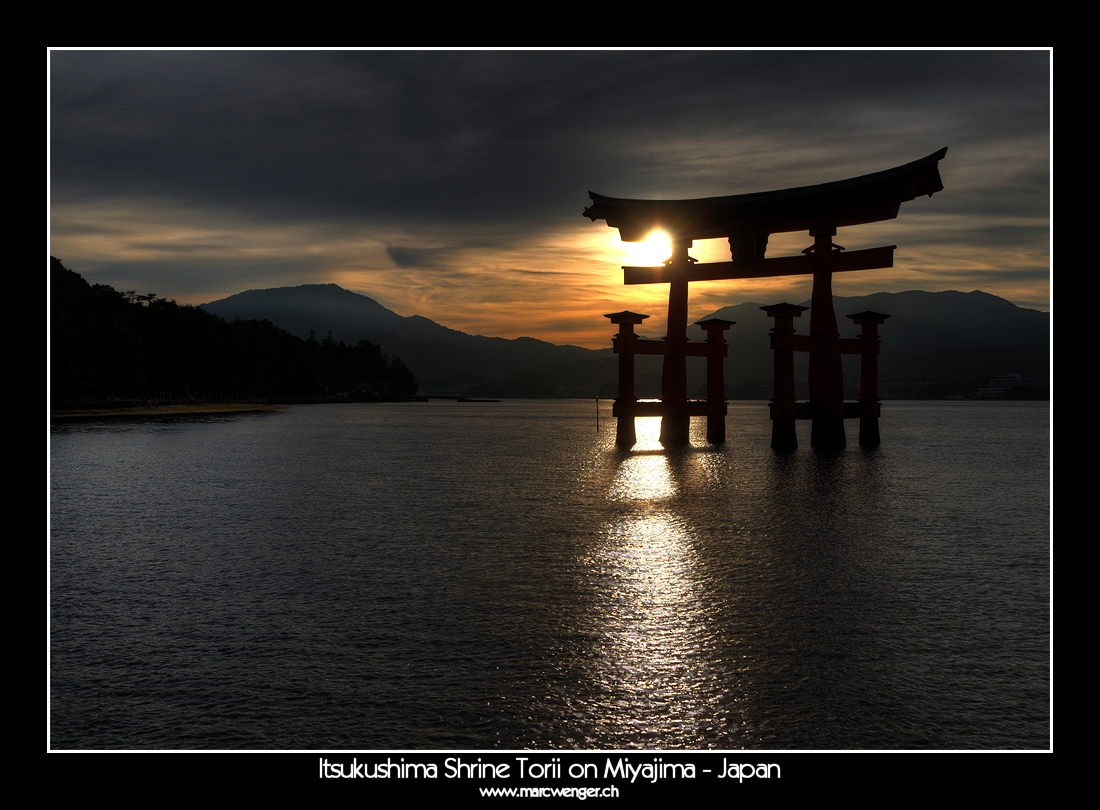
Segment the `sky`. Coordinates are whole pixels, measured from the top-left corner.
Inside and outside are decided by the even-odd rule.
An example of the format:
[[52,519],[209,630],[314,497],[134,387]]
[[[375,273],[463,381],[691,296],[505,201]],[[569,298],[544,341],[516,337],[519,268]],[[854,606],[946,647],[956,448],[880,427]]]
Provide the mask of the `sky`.
[[[677,199],[738,194],[828,182],[892,168],[949,147],[939,167],[945,190],[904,204],[897,220],[841,229],[833,241],[850,249],[896,244],[894,268],[839,274],[832,285],[839,296],[910,290],[983,290],[1028,308],[1051,309],[1051,51],[121,51],[55,50],[49,53],[49,252],[90,281],[197,305],[247,290],[331,282],[373,298],[401,315],[417,314],[466,332],[606,348],[614,330],[602,314],[627,309],[652,314],[646,332],[663,332],[668,285],[623,286],[621,265],[660,263],[619,240],[617,231],[581,216],[590,191],[614,197]],[[725,305],[807,300],[809,277],[693,283],[688,304],[693,321]],[[805,233],[772,236],[767,256],[794,255],[812,242]],[[696,241],[691,254],[702,262],[730,259],[725,240]]]

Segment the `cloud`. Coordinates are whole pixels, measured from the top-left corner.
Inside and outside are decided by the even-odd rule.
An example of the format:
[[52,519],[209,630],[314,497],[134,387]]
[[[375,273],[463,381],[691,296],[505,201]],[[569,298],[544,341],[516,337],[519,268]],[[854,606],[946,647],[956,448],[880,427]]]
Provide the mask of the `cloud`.
[[[594,283],[611,285],[602,296],[627,301],[638,291],[622,289],[608,229],[580,217],[589,190],[627,197],[692,197],[750,192],[830,181],[889,168],[950,146],[941,168],[946,191],[905,206],[898,220],[846,235],[848,247],[896,243],[948,279],[975,265],[1034,274],[1050,261],[1042,236],[1049,216],[1049,55],[1046,51],[778,52],[291,52],[53,51],[50,57],[51,240],[54,254],[98,278],[197,302],[250,287],[343,280],[404,314],[462,311],[472,322],[484,311],[486,331],[504,324],[509,296],[513,307],[598,305]],[[1043,297],[1038,285],[1024,296],[1030,301]]]

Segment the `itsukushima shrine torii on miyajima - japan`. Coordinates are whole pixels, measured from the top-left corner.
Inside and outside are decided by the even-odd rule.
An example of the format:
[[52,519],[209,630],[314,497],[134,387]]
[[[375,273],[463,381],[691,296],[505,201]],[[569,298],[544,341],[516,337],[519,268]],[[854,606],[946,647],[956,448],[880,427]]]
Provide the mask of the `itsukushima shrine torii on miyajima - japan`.
[[[725,441],[724,359],[727,351],[724,333],[733,323],[716,318],[697,323],[708,335],[704,344],[686,340],[689,282],[804,275],[813,275],[809,336],[794,334],[794,319],[808,308],[785,303],[762,307],[773,320],[774,390],[771,409],[773,449],[790,450],[797,448],[795,420],[811,419],[811,446],[829,450],[845,446],[844,418],[860,418],[859,445],[870,447],[879,445],[878,328],[890,315],[867,311],[846,316],[862,327],[859,338],[840,338],[832,297],[832,273],[892,267],[895,245],[847,252],[832,242],[838,228],[897,218],[901,203],[943,190],[937,164],[947,153],[946,147],[928,157],[881,172],[825,184],[734,196],[679,200],[633,200],[607,197],[589,192],[593,204],[582,213],[593,221],[602,219],[628,242],[642,241],[656,229],[667,233],[673,253],[660,267],[624,267],[624,284],[670,284],[666,338],[659,340],[642,339],[633,330],[649,316],[627,311],[607,315],[620,329],[613,342],[619,358],[619,385],[613,413],[617,418],[617,445],[628,450],[636,443],[635,416],[661,416],[660,442],[666,447],[688,443],[690,416],[707,415],[707,442]],[[662,400],[637,401],[634,384],[634,355],[663,355]],[[770,234],[807,231],[814,241],[800,256],[764,258]],[[701,264],[687,254],[695,239],[728,238],[732,261]],[[707,400],[688,401],[686,357],[707,357]],[[841,354],[861,354],[860,399],[846,403]],[[809,353],[809,402],[795,401],[794,351]]]

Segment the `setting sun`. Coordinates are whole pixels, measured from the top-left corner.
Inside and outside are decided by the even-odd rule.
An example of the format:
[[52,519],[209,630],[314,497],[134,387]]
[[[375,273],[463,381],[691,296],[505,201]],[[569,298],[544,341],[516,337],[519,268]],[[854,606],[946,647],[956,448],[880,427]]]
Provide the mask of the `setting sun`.
[[656,230],[651,233],[642,242],[623,242],[624,250],[624,266],[653,266],[661,264],[670,257],[672,250],[669,236],[664,231]]

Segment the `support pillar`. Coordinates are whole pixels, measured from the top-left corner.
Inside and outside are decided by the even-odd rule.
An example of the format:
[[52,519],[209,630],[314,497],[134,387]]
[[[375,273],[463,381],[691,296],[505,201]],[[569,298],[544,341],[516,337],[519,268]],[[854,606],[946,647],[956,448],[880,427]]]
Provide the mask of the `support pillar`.
[[797,449],[794,365],[794,336],[793,318],[798,317],[808,308],[802,306],[783,303],[760,308],[775,320],[771,336],[774,366],[773,399],[771,403],[772,434],[771,447],[776,450],[785,452]]
[[846,316],[862,327],[859,339],[863,344],[861,349],[860,410],[860,420],[859,443],[861,447],[876,447],[880,444],[879,421],[881,406],[879,395],[878,358],[880,347],[880,340],[877,329],[891,315],[867,311]]
[[637,399],[635,393],[635,340],[634,326],[650,316],[627,311],[604,315],[619,326],[619,331],[614,337],[614,352],[619,355],[618,378],[618,392],[615,402],[613,412],[617,419],[616,432],[616,444],[620,449],[629,450],[636,444],[635,418],[637,410]]
[[708,348],[707,361],[707,439],[708,443],[717,445],[725,442],[725,434],[726,404],[724,386],[724,360],[727,355],[727,345],[723,333],[736,322],[715,318],[695,322],[706,331]]
[[831,242],[836,232],[835,227],[813,229],[814,245],[808,250],[813,260],[813,284],[810,321],[811,345],[809,368],[809,389],[812,412],[811,446],[826,450],[843,448],[846,444],[843,421],[844,385],[840,348],[840,338],[832,298],[832,255],[842,249]]
[[670,272],[670,288],[666,340],[669,345],[664,359],[662,378],[662,394],[663,412],[660,439],[661,444],[666,447],[689,444],[690,438],[690,418],[687,406],[687,381],[686,360],[688,305],[688,276],[692,261],[687,252],[693,240],[679,240],[673,242],[673,253],[667,264]]

